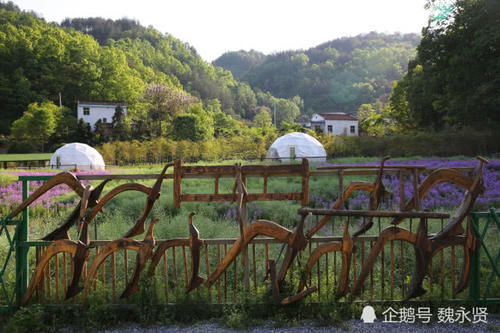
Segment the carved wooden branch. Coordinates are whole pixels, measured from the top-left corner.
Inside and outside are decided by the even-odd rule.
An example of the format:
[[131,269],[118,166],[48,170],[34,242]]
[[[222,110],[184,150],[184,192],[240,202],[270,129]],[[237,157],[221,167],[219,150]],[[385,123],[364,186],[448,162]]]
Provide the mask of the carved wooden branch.
[[191,255],[191,274],[189,282],[187,286],[186,292],[188,293],[193,290],[197,288],[204,282],[203,278],[199,276],[200,256],[200,249],[204,242],[199,238],[199,232],[192,222],[192,217],[196,214],[192,212],[189,216],[189,229],[190,233],[189,244]]
[[416,240],[416,235],[408,230],[395,226],[391,226],[384,229],[379,236],[368,257],[364,264],[361,272],[356,281],[352,290],[352,295],[358,295],[369,273],[372,269],[379,254],[384,248],[384,245],[388,242],[392,240],[401,240],[406,241],[414,245]]
[[[68,231],[70,228],[77,220],[81,210],[82,200],[78,204],[67,219],[63,224],[47,235],[40,239],[47,241],[62,239],[70,239]],[[99,202],[99,198],[105,186],[111,179],[107,179],[102,182],[95,188],[91,190],[90,195],[88,201],[88,208],[92,208],[96,206]],[[87,219],[88,223],[90,223],[91,219]]]
[[84,216],[90,194],[90,185],[87,185],[82,195],[82,203],[80,211],[80,239],[76,241],[65,239],[58,240],[49,245],[41,258],[36,268],[21,302],[21,305],[25,305],[31,298],[35,290],[43,275],[44,270],[51,258],[59,253],[69,253],[72,255],[73,265],[72,278],[65,297],[67,299],[75,295],[81,290],[78,286],[82,271],[82,267],[88,258],[88,250],[89,242],[87,224]]
[[[280,271],[278,275],[278,281],[280,285],[284,280],[287,272],[290,266],[299,252],[305,249],[307,245],[307,241],[304,234],[303,229],[306,216],[303,216],[301,220],[294,230],[290,237],[288,241],[287,249]],[[308,214],[309,218],[312,218],[312,214]]]
[[121,298],[127,297],[137,291],[139,287],[138,285],[141,272],[144,270],[146,263],[153,255],[153,249],[155,245],[155,240],[153,235],[154,225],[159,219],[154,219],[150,225],[143,241],[138,241],[127,238],[118,239],[108,243],[94,259],[93,261],[85,282],[85,297],[88,293],[91,285],[95,278],[98,269],[108,256],[117,251],[123,249],[132,250],[137,252],[136,260],[136,264],[132,278],[129,282],[121,296]]
[[69,172],[63,172],[58,174],[51,178],[35,191],[12,212],[5,219],[11,219],[16,216],[42,195],[54,187],[61,184],[66,184],[82,198],[85,188],[75,176],[75,175]]
[[162,171],[151,190],[147,198],[146,205],[142,214],[136,221],[134,226],[122,237],[127,238],[136,236],[144,232],[144,224],[147,217],[151,211],[155,203],[160,197],[161,186],[166,172],[169,167],[174,165],[174,163],[167,163],[164,167]]
[[336,293],[337,297],[342,297],[348,292],[349,276],[352,255],[354,246],[352,238],[349,233],[348,228],[349,226],[348,221],[345,221],[343,238],[341,242],[333,242],[320,245],[313,251],[306,264],[306,270],[300,281],[298,289],[298,293],[301,293],[304,289],[307,279],[311,273],[313,267],[325,253],[337,251],[338,252],[342,252],[342,262],[341,275],[338,288]]
[[[259,235],[267,236],[289,244],[291,244],[290,236],[292,233],[291,231],[274,222],[266,220],[257,220],[244,229],[244,237],[246,245],[254,238]],[[208,287],[212,285],[228,267],[240,252],[241,250],[242,237],[240,236],[233,244],[229,251],[205,283]]]
[[[354,191],[366,191],[370,193],[369,210],[377,210],[382,198],[386,198],[389,193],[386,191],[382,181],[383,175],[384,164],[390,157],[386,156],[381,160],[378,174],[374,183],[364,182],[351,182],[343,193],[343,200],[337,199],[330,209],[341,209],[341,203],[346,201]],[[321,229],[331,218],[331,216],[324,216],[316,226],[312,230],[308,232],[306,237],[309,239]],[[357,237],[367,231],[373,225],[372,218],[369,218],[353,235],[353,237]]]

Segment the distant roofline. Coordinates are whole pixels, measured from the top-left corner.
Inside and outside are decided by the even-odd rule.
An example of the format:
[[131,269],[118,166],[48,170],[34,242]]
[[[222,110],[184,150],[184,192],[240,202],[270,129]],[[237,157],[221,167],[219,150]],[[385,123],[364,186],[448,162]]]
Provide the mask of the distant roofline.
[[78,101],[77,104],[79,105],[83,104],[90,105],[114,105],[127,106],[129,105],[125,102],[119,101],[114,102],[106,101]]

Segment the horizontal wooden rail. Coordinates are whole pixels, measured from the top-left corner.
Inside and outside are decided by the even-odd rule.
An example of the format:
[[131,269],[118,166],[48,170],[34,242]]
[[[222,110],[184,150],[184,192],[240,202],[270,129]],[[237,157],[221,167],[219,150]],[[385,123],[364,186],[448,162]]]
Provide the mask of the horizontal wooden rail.
[[450,214],[445,213],[431,212],[417,212],[411,211],[407,212],[389,211],[375,211],[353,210],[338,210],[326,209],[304,208],[298,209],[298,213],[302,215],[306,215],[310,213],[314,215],[333,216],[342,216],[375,217],[387,217],[420,218],[429,218],[440,219],[449,218]]

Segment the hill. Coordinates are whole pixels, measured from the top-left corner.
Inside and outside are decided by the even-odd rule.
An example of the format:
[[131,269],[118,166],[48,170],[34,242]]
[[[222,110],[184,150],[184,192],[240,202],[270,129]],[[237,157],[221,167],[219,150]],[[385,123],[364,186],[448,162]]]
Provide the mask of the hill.
[[22,116],[30,103],[49,101],[59,104],[59,95],[63,105],[74,111],[78,100],[127,101],[130,118],[146,117],[147,111],[142,100],[147,87],[152,83],[168,85],[200,100],[205,108],[219,109],[226,114],[238,119],[252,121],[260,107],[269,107],[274,104],[286,105],[293,108],[292,117],[298,114],[298,106],[290,101],[281,100],[263,92],[255,91],[246,83],[241,83],[234,79],[231,72],[207,63],[199,56],[194,48],[169,34],[164,34],[151,27],[142,26],[135,20],[123,19],[114,21],[101,18],[85,18],[67,19],[60,25],[48,22],[32,13],[22,11],[10,2],[0,4],[0,91],[0,104],[2,108],[2,121],[0,125],[0,134],[9,134],[12,122]]
[[252,87],[271,92],[275,96],[290,98],[297,95],[303,99],[305,112],[309,113],[321,111],[336,111],[355,112],[361,104],[374,103],[378,100],[386,102],[392,90],[393,82],[401,79],[407,68],[408,61],[415,55],[415,50],[420,40],[420,36],[415,34],[385,34],[372,32],[367,34],[333,40],[306,50],[286,51],[266,56],[256,51],[244,52],[246,51],[229,52],[216,59],[213,64],[232,71],[235,78],[249,83]]

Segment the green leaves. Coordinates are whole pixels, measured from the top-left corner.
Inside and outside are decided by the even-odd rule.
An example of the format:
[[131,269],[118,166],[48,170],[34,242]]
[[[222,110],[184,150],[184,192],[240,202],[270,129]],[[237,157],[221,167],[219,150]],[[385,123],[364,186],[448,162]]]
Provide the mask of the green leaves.
[[44,152],[44,144],[54,132],[58,121],[61,115],[60,109],[57,106],[50,102],[45,102],[41,104],[33,103],[28,106],[28,110],[24,113],[22,117],[15,121],[12,126],[12,137],[19,141],[30,141],[39,142],[41,145],[41,151]]

